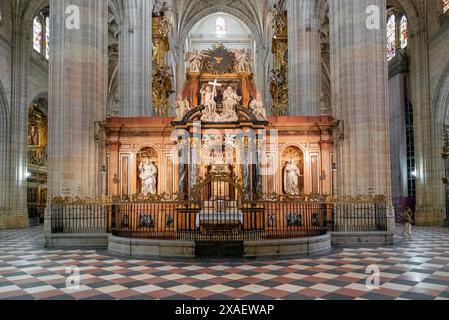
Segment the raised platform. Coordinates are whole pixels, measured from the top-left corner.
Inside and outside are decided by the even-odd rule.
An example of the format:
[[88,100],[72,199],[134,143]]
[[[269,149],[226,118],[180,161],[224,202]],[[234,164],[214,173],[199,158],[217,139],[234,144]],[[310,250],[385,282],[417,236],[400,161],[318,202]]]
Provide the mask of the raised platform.
[[104,249],[108,247],[108,234],[46,234],[44,246],[47,248],[83,248]]
[[[133,257],[138,258],[196,258],[196,243],[192,241],[154,240],[133,239],[110,236],[109,241],[108,252],[116,255]],[[270,257],[315,255],[327,253],[331,250],[331,238],[329,234],[327,235],[312,237],[293,239],[271,240],[249,241],[243,242],[244,250],[243,257],[247,258]]]
[[353,246],[374,245],[378,245],[382,246],[387,245],[394,245],[394,233],[389,232],[385,232],[380,231],[380,232],[331,232],[332,246]]
[[155,257],[170,258],[195,258],[195,241],[163,240],[154,240],[134,239],[118,237],[110,235],[109,238],[108,252],[116,255],[133,257],[138,258],[151,258]]
[[324,254],[331,250],[331,238],[329,234],[326,235],[311,237],[292,239],[271,240],[249,241],[244,241],[244,256],[247,258],[268,257],[285,256],[304,256]]

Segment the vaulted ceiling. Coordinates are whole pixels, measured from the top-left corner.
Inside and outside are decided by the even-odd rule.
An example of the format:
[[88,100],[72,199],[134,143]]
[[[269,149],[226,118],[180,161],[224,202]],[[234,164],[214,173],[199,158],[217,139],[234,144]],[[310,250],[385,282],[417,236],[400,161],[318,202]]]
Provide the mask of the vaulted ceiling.
[[245,23],[251,30],[256,38],[261,42],[267,37],[268,15],[271,5],[269,0],[172,0],[172,7],[174,14],[175,22],[174,20],[175,33],[178,41],[183,42],[189,32],[194,25],[203,18],[211,14],[218,12],[223,12],[233,15]]

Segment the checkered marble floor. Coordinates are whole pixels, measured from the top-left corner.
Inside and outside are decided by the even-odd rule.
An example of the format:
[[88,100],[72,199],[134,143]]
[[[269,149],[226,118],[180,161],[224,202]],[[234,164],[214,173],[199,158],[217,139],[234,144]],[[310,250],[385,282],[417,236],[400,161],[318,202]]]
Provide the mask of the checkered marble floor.
[[[246,299],[250,300],[305,299],[345,300],[350,299],[420,299],[449,299],[449,229],[439,228],[415,228],[412,238],[404,238],[398,225],[398,235],[395,246],[389,247],[336,249],[324,256],[293,259],[214,261],[148,261],[122,258],[113,256],[104,251],[82,250],[50,250],[43,248],[43,229],[39,227],[23,230],[12,230],[0,231],[0,299],[148,299],[204,299],[211,300]],[[367,268],[375,264],[380,270],[380,287],[371,291],[366,288]],[[80,285],[78,289],[67,288],[67,268],[71,265],[80,269]]]

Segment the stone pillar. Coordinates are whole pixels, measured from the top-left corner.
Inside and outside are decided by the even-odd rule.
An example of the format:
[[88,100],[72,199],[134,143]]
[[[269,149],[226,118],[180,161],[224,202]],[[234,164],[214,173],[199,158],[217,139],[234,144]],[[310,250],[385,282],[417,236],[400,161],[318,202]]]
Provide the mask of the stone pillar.
[[144,0],[123,0],[123,4],[124,16],[120,26],[121,30],[119,42],[119,87],[121,107],[121,115],[127,117],[137,117],[150,116],[153,114],[152,99],[152,1]]
[[385,28],[386,0],[372,0],[370,4],[380,8],[380,29],[368,29],[366,20],[370,17],[366,13],[367,5],[365,1],[355,0],[335,0],[330,2],[330,26],[333,103],[333,115],[335,119],[340,121],[340,136],[336,139],[337,147],[336,153],[338,168],[338,193],[351,195],[375,193],[390,196],[391,192],[390,175],[389,130],[389,117],[387,97],[387,62],[385,50]]
[[[5,188],[0,191],[3,195],[0,196],[0,229],[7,228],[28,228],[27,196],[27,126],[29,99],[29,69],[32,40],[31,31],[32,25],[25,22],[27,19],[22,17],[24,21],[17,24],[12,33],[13,41],[14,45],[12,50],[11,101],[11,108],[4,114],[8,119],[5,118],[5,138],[4,142],[6,143],[4,161],[1,165],[3,168],[2,172]],[[3,104],[7,107],[6,99]]]
[[389,107],[390,117],[389,121],[390,129],[390,142],[392,189],[392,197],[394,206],[399,210],[395,213],[399,214],[403,211],[404,207],[410,205],[406,203],[408,196],[408,177],[407,154],[406,116],[406,102],[408,62],[405,55],[398,50],[396,57],[389,63]]
[[321,55],[320,32],[320,23],[316,7],[319,2],[315,0],[288,0],[287,8],[288,20],[289,84],[289,115],[312,116],[319,115],[320,109],[321,79]]
[[[49,161],[48,192],[50,197],[65,196],[95,197],[101,194],[101,166],[106,165],[105,154],[105,148],[106,144],[99,123],[105,120],[106,114],[108,78],[108,41],[108,8],[107,1],[87,0],[51,0],[50,4],[52,24],[52,33],[49,94]],[[80,11],[80,29],[70,29],[66,27],[66,10],[67,6],[77,6]]]
[[[387,92],[387,62],[385,50],[386,26],[386,0],[373,0],[368,4],[379,9],[379,28],[368,28],[367,24],[373,16],[367,13],[367,1],[353,0],[334,0],[329,2],[330,8],[330,27],[333,104],[333,115],[335,119],[340,121],[339,132],[335,140],[335,154],[337,167],[337,190],[340,195],[381,194],[391,198],[391,186],[389,128],[389,114]],[[388,206],[388,229],[390,233],[394,233],[394,216],[390,200]]]
[[[9,205],[9,197],[11,196],[9,190],[10,183],[9,178],[10,173],[9,166],[10,155],[9,142],[11,135],[10,129],[9,112],[10,109],[6,93],[0,81],[0,191],[0,229],[9,228],[26,227],[26,207],[22,213],[18,215],[19,211],[12,215]],[[22,223],[18,223],[18,220],[22,220]]]

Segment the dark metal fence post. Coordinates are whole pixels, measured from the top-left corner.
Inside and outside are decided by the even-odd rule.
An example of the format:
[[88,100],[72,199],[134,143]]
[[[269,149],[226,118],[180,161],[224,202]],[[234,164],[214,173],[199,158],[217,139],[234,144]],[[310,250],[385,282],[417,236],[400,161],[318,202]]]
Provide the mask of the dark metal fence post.
[[112,234],[116,229],[116,220],[117,206],[116,204],[112,204],[111,209],[111,228]]

